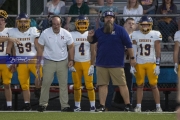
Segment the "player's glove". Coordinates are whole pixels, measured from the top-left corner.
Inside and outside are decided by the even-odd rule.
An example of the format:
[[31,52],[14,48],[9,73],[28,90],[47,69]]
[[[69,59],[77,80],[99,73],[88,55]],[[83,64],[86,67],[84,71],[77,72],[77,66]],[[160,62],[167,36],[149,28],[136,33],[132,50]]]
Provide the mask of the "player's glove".
[[72,72],[76,72],[76,70],[73,66],[69,68],[69,71]]
[[178,68],[178,65],[179,64],[175,63],[174,70],[174,71],[177,75]]
[[90,76],[94,74],[94,65],[91,65],[88,71],[88,75]]
[[154,73],[155,75],[159,75],[160,73],[160,67],[157,65],[154,71]]
[[130,73],[133,73],[131,74],[135,75],[136,69],[132,66],[131,65]]

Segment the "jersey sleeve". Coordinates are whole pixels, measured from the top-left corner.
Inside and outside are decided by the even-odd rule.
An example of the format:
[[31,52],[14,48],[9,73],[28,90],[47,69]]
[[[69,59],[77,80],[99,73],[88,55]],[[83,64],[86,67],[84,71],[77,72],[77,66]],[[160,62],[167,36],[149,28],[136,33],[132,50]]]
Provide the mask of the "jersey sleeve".
[[66,37],[67,41],[67,45],[71,45],[74,41],[71,34],[69,33],[67,33]]
[[13,29],[8,29],[7,33],[8,31],[8,36],[11,37],[12,37],[14,32],[13,33]]
[[133,41],[136,40],[134,41],[138,42],[138,37],[136,36],[138,36],[136,31],[135,31],[131,34],[130,38],[132,42]]
[[42,32],[42,33],[39,38],[38,41],[39,44],[44,46],[45,44],[45,39],[46,35],[45,37],[45,32]]
[[154,40],[154,41],[159,40],[161,41],[162,40],[162,36],[160,32],[159,31],[155,31]]
[[174,36],[174,41],[179,41],[180,43],[180,31],[177,31]]
[[31,27],[32,31],[31,30],[32,34],[32,36],[33,34],[35,38],[38,37],[39,37],[40,33],[40,31],[35,27]]

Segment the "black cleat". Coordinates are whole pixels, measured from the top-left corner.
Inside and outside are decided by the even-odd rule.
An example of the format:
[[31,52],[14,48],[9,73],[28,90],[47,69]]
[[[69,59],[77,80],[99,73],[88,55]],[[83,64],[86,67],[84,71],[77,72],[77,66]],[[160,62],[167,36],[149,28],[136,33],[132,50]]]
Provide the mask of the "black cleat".
[[34,88],[34,93],[35,97],[39,99],[40,98],[41,88]]
[[25,103],[24,109],[22,110],[27,111],[31,111],[32,109],[30,103]]
[[105,110],[105,106],[104,106],[100,104],[96,109],[96,112],[104,112]]
[[43,106],[39,105],[37,109],[37,111],[41,112],[46,111],[46,106]]
[[73,111],[70,107],[66,107],[62,109],[61,112],[73,112]]
[[5,110],[6,111],[12,111],[12,109],[13,111],[12,106],[7,106]]
[[126,104],[124,108],[124,111],[131,112],[133,112],[133,108],[131,104]]

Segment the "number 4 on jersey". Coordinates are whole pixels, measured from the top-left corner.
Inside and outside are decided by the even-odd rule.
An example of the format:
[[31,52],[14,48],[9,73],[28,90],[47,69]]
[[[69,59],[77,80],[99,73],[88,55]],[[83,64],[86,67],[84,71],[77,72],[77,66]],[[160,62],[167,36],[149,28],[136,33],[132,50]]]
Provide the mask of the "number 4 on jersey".
[[79,47],[79,52],[81,52],[81,55],[84,55],[85,52],[84,47],[84,43],[81,43]]

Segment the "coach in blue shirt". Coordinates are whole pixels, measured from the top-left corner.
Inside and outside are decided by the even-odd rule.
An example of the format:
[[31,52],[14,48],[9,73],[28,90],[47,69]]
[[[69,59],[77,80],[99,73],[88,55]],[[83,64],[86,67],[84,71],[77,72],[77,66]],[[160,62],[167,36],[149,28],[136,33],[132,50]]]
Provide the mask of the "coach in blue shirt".
[[127,111],[132,111],[132,106],[130,105],[128,88],[127,88],[124,71],[124,59],[125,47],[126,47],[129,53],[131,59],[130,62],[131,66],[134,66],[136,63],[134,55],[133,56],[132,44],[129,37],[128,33],[126,32],[124,28],[118,25],[114,24],[115,16],[114,12],[109,11],[105,11],[102,16],[101,21],[105,23],[103,27],[96,30],[95,32],[92,30],[88,32],[88,38],[87,36],[88,41],[92,44],[97,43],[97,48],[96,55],[97,53],[96,60],[96,68],[97,80],[97,84],[99,87],[99,96],[100,104],[97,109],[98,113],[99,112],[105,111],[105,103],[107,95],[108,90],[107,86],[111,78],[113,85],[115,85],[119,86],[120,92],[123,98],[126,105],[125,106],[124,110]]

